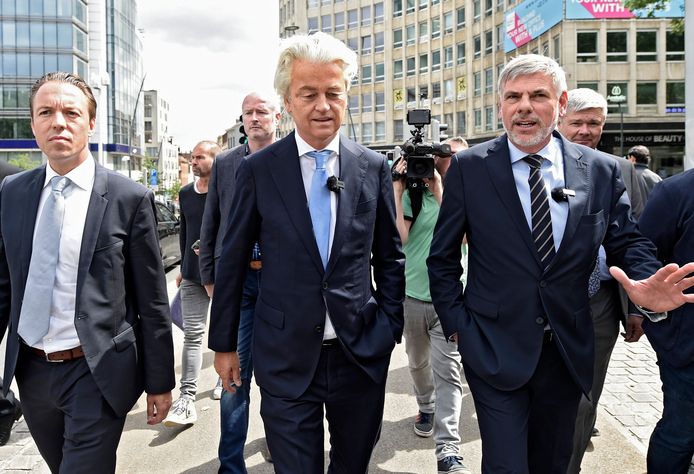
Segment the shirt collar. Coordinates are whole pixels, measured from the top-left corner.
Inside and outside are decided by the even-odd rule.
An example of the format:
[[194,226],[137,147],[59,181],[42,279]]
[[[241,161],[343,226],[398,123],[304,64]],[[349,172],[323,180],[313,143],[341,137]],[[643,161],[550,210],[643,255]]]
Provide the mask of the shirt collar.
[[[95,173],[95,162],[91,154],[89,154],[88,158],[75,168],[65,175],[67,177],[71,180],[71,182],[84,190],[88,190],[93,184]],[[54,176],[60,176],[57,172],[51,168],[50,163],[47,163],[46,170],[46,176],[44,184],[44,188]]]
[[[295,138],[297,146],[298,153],[299,157],[304,155],[311,151],[321,151],[317,150],[302,139],[298,132],[295,132]],[[340,135],[338,132],[331,142],[323,149],[325,150],[329,150],[339,156]]]
[[[561,144],[560,139],[553,135],[552,135],[549,143],[535,154],[539,155],[546,159],[555,165],[557,160],[562,157],[561,150]],[[528,153],[519,150],[511,141],[507,139],[509,150],[510,159],[512,164],[523,159]]]

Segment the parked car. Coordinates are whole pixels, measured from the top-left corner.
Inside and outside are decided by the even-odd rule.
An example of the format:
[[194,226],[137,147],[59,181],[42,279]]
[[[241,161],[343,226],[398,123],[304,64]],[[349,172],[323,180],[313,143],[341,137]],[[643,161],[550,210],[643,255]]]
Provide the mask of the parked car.
[[179,237],[180,231],[180,223],[177,217],[161,202],[155,202],[158,233],[162,260],[165,270],[181,261]]

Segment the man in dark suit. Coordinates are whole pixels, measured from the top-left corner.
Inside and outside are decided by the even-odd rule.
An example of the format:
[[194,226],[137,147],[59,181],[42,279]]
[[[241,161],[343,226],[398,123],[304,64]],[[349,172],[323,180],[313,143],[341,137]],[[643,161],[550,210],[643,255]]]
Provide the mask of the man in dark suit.
[[59,72],[46,74],[33,85],[30,101],[32,130],[48,161],[47,165],[7,178],[0,189],[0,338],[9,325],[4,375],[6,383],[16,377],[27,424],[42,456],[53,473],[115,472],[116,451],[127,414],[144,389],[147,393],[147,424],[158,424],[166,415],[171,403],[171,390],[174,386],[173,351],[166,285],[159,250],[152,192],[127,178],[97,165],[89,151],[89,137],[95,125],[96,102],[88,85],[76,75]]
[[[657,355],[663,393],[663,413],[650,438],[647,457],[648,472],[652,474],[687,474],[694,451],[694,304],[690,302],[669,313],[667,318],[658,322],[644,321],[644,330]],[[665,180],[655,185],[639,223],[640,230],[656,245],[658,258],[665,264],[673,263],[680,264],[694,260],[694,170],[688,170]]]
[[[582,397],[578,408],[572,457],[568,469],[569,474],[579,473],[583,456],[592,436],[598,436],[599,432],[595,426],[598,405],[606,376],[611,355],[619,333],[620,322],[625,326],[625,341],[630,342],[637,342],[643,333],[641,326],[642,314],[629,314],[628,300],[625,293],[609,273],[604,248],[600,247],[599,260],[596,270],[598,286],[590,289],[590,306],[593,322],[595,345],[595,357],[592,389],[589,397]],[[569,141],[596,149],[601,137],[607,115],[607,102],[602,95],[592,89],[580,88],[568,91],[567,110],[559,120],[558,131]],[[623,180],[634,218],[638,219],[644,207],[645,201],[642,191],[645,185],[637,174],[631,162],[625,158],[609,155],[619,163]]]
[[[681,292],[693,282],[676,283],[694,269],[694,264],[680,268],[676,265],[660,269],[651,243],[639,234],[631,213],[617,162],[603,154],[568,141],[554,130],[567,102],[565,73],[553,59],[537,55],[523,55],[509,61],[499,77],[500,114],[507,134],[457,154],[447,174],[443,200],[428,262],[432,298],[446,337],[457,339],[467,380],[475,402],[482,441],[484,472],[530,473],[565,473],[571,452],[575,418],[581,393],[589,393],[592,383],[594,346],[592,322],[588,302],[588,283],[601,243],[606,249],[608,264],[623,264],[632,277],[648,279],[634,282],[615,266],[611,273],[623,285],[634,303],[662,312],[694,298]],[[465,234],[469,247],[469,274],[464,294],[461,281],[460,244]]]
[[[213,295],[216,264],[222,250],[222,243],[231,207],[233,193],[236,186],[236,171],[246,156],[260,150],[275,142],[277,124],[280,118],[280,107],[276,96],[252,92],[245,97],[242,103],[242,123],[248,138],[247,143],[221,153],[213,164],[203,218],[200,242],[200,256],[199,260],[201,279],[210,297]],[[250,386],[253,370],[253,362],[251,356],[251,342],[253,334],[253,320],[261,276],[262,260],[259,246],[255,244],[251,255],[244,286],[241,307],[237,346],[243,383],[234,393],[222,390],[221,379],[215,393],[219,390],[221,432],[218,454],[220,465],[220,473],[245,473],[244,447],[247,436],[250,400]]]
[[629,149],[627,156],[628,160],[632,163],[636,170],[638,175],[642,178],[644,185],[645,199],[649,196],[656,184],[662,181],[662,178],[657,174],[649,169],[649,165],[651,160],[649,149],[645,146],[641,145],[636,145]]
[[257,240],[263,253],[263,274],[255,314],[252,354],[257,382],[261,390],[261,410],[268,444],[278,473],[323,473],[323,413],[325,409],[331,436],[330,472],[367,473],[370,456],[379,436],[382,420],[386,377],[392,350],[403,331],[404,261],[397,230],[390,170],[384,157],[338,134],[347,105],[347,90],[358,66],[356,54],[335,38],[322,33],[289,37],[281,50],[274,83],[297,127],[295,132],[247,158],[239,167],[228,227],[217,267],[210,328],[210,348],[215,351],[215,366],[227,390],[242,384],[236,345],[244,280],[252,246]]

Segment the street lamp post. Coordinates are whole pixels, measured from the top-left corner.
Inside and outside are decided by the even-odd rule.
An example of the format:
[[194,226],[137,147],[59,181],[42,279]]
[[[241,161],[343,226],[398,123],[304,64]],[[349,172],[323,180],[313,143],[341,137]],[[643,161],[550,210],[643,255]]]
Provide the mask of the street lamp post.
[[131,178],[131,160],[130,156],[126,155],[121,158],[121,161],[123,161],[127,162],[128,166],[128,177]]
[[620,115],[620,156],[624,157],[624,114],[622,105],[626,102],[626,97],[622,93],[621,87],[615,84],[610,91],[610,95],[607,96],[607,101],[618,106]]

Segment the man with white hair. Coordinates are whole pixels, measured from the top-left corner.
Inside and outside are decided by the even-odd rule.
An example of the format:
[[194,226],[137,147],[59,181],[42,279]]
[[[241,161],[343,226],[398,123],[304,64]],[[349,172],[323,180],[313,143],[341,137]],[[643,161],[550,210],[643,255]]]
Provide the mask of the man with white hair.
[[249,157],[239,166],[227,230],[218,262],[211,316],[209,346],[215,353],[215,366],[226,390],[234,391],[243,386],[239,366],[237,336],[248,257],[255,241],[259,242],[263,255],[263,272],[255,313],[252,358],[261,396],[261,413],[276,473],[324,473],[324,411],[330,433],[330,472],[365,473],[381,430],[386,380],[391,353],[403,333],[404,260],[396,223],[391,173],[384,156],[339,135],[347,104],[347,93],[358,64],[356,54],[343,43],[325,33],[286,38],[281,49],[274,84],[296,126],[296,131]]
[[[694,295],[681,293],[694,282],[683,278],[694,269],[694,265],[660,267],[653,245],[638,232],[616,161],[601,153],[573,144],[554,131],[567,106],[566,74],[552,58],[531,54],[513,58],[499,75],[499,112],[507,134],[458,153],[451,162],[428,261],[431,295],[446,337],[457,340],[466,376],[475,404],[482,442],[482,472],[524,473],[565,473],[570,458],[576,413],[581,394],[590,392],[593,372],[594,344],[587,285],[601,244],[606,248],[609,265],[621,264],[635,281],[615,266],[610,270],[635,303],[655,311],[666,311],[694,299]],[[469,276],[463,293],[460,243],[465,235],[469,246]]]

